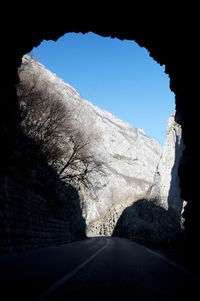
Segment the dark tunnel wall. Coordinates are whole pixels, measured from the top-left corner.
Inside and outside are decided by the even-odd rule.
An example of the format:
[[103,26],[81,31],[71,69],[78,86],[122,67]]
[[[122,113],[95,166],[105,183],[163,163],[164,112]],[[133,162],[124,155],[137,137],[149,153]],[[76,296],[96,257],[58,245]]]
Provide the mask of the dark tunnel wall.
[[175,94],[177,115],[176,120],[182,125],[184,142],[186,146],[179,169],[180,183],[182,192],[182,196],[187,202],[185,213],[185,228],[191,243],[196,247],[195,239],[199,232],[199,224],[198,220],[199,210],[199,204],[198,195],[195,190],[196,156],[198,129],[194,123],[198,120],[197,116],[197,94],[195,91],[194,81],[190,79],[195,77],[194,63],[197,61],[194,39],[195,27],[194,18],[189,20],[180,11],[176,13],[173,8],[170,13],[163,14],[163,10],[145,14],[142,10],[138,12],[132,8],[130,14],[126,8],[123,13],[120,8],[117,14],[116,11],[106,15],[98,10],[82,10],[77,7],[72,9],[68,7],[63,10],[63,8],[48,7],[42,12],[39,7],[35,6],[30,9],[26,7],[8,18],[13,21],[11,26],[6,25],[6,30],[3,35],[3,59],[5,63],[4,75],[4,82],[2,86],[3,94],[1,110],[1,141],[5,141],[2,146],[1,167],[1,173],[4,173],[9,163],[9,151],[13,146],[15,142],[15,133],[18,122],[18,117],[17,112],[18,108],[15,93],[15,84],[17,80],[16,70],[20,63],[22,55],[30,51],[44,39],[50,39],[55,40],[67,32],[80,32],[85,33],[89,31],[105,36],[116,37],[120,39],[124,39],[135,40],[141,47],[146,47],[150,54],[157,62],[166,67],[165,69],[170,78],[170,88]]

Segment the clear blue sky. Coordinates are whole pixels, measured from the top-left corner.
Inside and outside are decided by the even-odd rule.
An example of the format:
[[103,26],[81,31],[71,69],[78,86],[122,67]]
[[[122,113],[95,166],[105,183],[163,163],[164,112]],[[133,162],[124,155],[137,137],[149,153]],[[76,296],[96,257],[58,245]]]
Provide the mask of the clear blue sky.
[[147,135],[155,139],[162,145],[165,141],[167,120],[175,108],[174,94],[170,91],[168,75],[164,73],[164,66],[161,66],[150,57],[147,50],[141,47],[133,41],[122,41],[117,39],[105,38],[92,33],[84,34],[79,34],[69,33],[60,38],[58,41],[43,41],[38,47],[33,49],[32,53],[35,58],[77,90],[80,95],[94,104],[136,127],[142,128]]

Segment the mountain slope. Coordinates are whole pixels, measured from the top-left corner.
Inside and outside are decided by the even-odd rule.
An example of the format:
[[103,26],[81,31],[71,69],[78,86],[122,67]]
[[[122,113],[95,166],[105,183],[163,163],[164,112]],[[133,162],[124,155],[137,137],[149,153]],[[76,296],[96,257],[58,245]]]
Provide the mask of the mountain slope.
[[90,102],[80,97],[77,91],[38,62],[26,55],[22,58],[24,67],[22,73],[21,80],[26,80],[34,74],[39,80],[36,84],[40,90],[47,83],[48,93],[58,95],[70,112],[73,112],[73,123],[85,133],[93,133],[95,138],[93,142],[90,146],[90,152],[96,160],[102,162],[103,173],[91,173],[90,178],[93,187],[88,188],[80,185],[79,191],[82,202],[83,215],[86,221],[88,235],[97,235],[101,234],[110,235],[122,211],[129,205],[140,198],[147,196],[154,179],[154,175],[160,158],[161,148],[155,140],[146,136],[143,130],[134,127],[125,122],[120,120],[109,113],[95,106]]

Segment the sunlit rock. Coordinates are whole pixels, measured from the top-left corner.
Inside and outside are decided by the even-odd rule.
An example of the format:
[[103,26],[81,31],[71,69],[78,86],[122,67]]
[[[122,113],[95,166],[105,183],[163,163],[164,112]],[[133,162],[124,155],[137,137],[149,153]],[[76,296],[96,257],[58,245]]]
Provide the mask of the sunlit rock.
[[166,209],[173,211],[177,216],[180,219],[183,206],[183,200],[181,197],[181,192],[179,184],[178,168],[179,164],[183,151],[185,147],[183,142],[181,126],[175,121],[175,111],[170,117],[168,122],[166,138],[161,157],[155,176],[155,178],[151,193],[152,198],[156,197],[161,205]]
[[79,191],[82,204],[83,215],[86,221],[88,236],[101,235],[110,235],[112,232],[123,210],[135,201],[143,197],[147,197],[154,181],[154,177],[161,153],[161,147],[155,140],[146,136],[143,130],[136,128],[94,105],[80,96],[77,91],[38,62],[32,59],[30,64],[24,64],[31,58],[27,55],[23,57],[25,72],[37,74],[42,89],[42,81],[48,82],[48,87],[49,93],[56,93],[73,113],[73,119],[76,126],[81,128],[85,133],[92,132],[95,138],[90,147],[90,151],[98,161],[102,162],[103,173],[93,172],[90,179],[92,184],[91,188],[79,187]]

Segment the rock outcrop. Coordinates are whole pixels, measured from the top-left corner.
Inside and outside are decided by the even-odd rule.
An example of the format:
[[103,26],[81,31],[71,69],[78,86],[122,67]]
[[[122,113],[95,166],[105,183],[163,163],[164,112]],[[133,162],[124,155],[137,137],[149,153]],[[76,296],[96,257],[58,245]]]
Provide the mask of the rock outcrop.
[[153,183],[149,196],[149,201],[146,199],[141,199],[128,206],[122,213],[114,229],[113,235],[116,236],[124,237],[148,246],[148,247],[160,249],[166,252],[175,252],[176,244],[183,232],[181,225],[181,213],[183,209],[183,200],[181,197],[181,191],[179,185],[179,177],[178,172],[179,164],[184,148],[184,144],[182,138],[182,133],[181,126],[175,122],[175,111],[170,117],[168,122],[166,138],[162,153],[155,175]]
[[95,106],[88,101],[80,97],[76,90],[54,74],[48,70],[41,64],[33,59],[31,59],[31,64],[25,64],[30,59],[27,55],[23,57],[24,70],[27,74],[34,73],[38,75],[40,79],[39,81],[41,86],[43,81],[48,83],[49,93],[58,93],[64,102],[67,108],[73,112],[73,118],[76,125],[86,132],[92,132],[97,137],[92,144],[90,148],[91,153],[97,160],[102,162],[103,174],[95,173],[91,174],[92,189],[81,187],[79,191],[82,202],[82,207],[83,215],[87,225],[87,235],[109,235],[111,234],[118,219],[124,209],[138,199],[147,196],[154,179],[154,175],[160,158],[161,148],[155,140],[146,136],[143,130],[136,128],[125,122],[120,120],[109,113]]
[[157,198],[162,206],[166,209],[172,211],[177,215],[178,219],[182,218],[181,217],[181,213],[183,208],[183,200],[181,197],[181,192],[179,184],[179,180],[178,171],[179,163],[185,147],[183,142],[181,126],[175,121],[175,111],[170,117],[168,122],[166,138],[161,157],[155,176],[154,182],[151,193],[151,198]]

